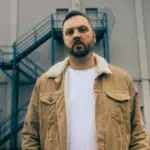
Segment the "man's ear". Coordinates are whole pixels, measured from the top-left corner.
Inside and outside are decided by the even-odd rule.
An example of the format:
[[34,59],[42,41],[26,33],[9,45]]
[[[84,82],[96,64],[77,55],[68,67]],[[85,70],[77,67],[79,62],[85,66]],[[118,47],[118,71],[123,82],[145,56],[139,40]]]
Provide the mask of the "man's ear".
[[96,42],[96,34],[94,30],[93,32],[93,40],[95,44]]

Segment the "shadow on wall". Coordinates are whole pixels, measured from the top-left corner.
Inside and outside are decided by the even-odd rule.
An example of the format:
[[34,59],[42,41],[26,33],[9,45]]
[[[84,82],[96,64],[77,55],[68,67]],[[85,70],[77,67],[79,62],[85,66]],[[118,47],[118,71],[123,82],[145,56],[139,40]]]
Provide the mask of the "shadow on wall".
[[113,35],[112,34],[112,32],[114,28],[116,23],[116,19],[114,15],[114,14],[110,8],[106,7],[102,8],[100,8],[101,13],[102,12],[105,12],[107,14],[108,18],[108,26],[109,36]]

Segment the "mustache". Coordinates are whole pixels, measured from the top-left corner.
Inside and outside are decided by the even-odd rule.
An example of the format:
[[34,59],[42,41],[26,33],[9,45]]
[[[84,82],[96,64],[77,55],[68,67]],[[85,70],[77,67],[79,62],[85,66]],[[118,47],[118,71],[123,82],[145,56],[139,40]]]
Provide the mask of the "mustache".
[[84,43],[78,39],[75,39],[74,43],[73,44],[73,48],[76,44],[80,44],[84,45]]

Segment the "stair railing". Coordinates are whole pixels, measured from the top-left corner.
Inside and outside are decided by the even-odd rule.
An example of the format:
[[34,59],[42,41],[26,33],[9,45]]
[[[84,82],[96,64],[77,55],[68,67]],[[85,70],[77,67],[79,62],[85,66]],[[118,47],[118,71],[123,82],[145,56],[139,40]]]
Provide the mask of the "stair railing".
[[22,36],[17,39],[15,43],[16,43],[16,51],[17,49],[18,54],[22,52],[27,49],[27,48],[31,46],[35,43],[46,34],[50,32],[51,30],[51,19],[49,15],[48,17],[41,22],[35,26],[30,30],[26,33],[22,35]]

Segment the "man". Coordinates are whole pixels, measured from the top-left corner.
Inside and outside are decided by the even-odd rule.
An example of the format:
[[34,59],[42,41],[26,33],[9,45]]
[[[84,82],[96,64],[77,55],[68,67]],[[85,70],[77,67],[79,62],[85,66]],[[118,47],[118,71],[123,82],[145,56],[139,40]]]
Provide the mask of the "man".
[[63,22],[62,31],[63,29],[63,37],[69,56],[63,61],[55,65],[38,79],[33,91],[24,125],[22,147],[25,150],[33,149],[34,150],[40,149],[49,150],[123,150],[150,150],[148,144],[148,140],[141,115],[138,96],[133,83],[129,75],[121,69],[117,67],[106,64],[108,63],[102,58],[94,53],[94,44],[96,41],[96,37],[89,19],[83,14],[77,11],[71,11],[66,16]]

